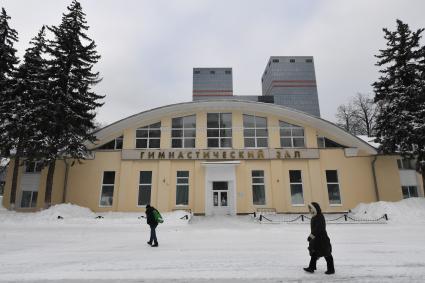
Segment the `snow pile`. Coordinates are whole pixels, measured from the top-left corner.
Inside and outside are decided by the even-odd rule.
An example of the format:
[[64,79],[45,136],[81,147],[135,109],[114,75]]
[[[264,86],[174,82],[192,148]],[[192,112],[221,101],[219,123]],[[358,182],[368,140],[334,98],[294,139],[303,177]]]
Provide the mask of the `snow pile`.
[[382,215],[387,214],[390,222],[395,223],[421,223],[425,222],[425,198],[410,198],[395,202],[386,202],[382,201],[368,204],[361,203],[356,207],[352,210],[354,218],[365,219],[376,219],[381,217]]
[[65,219],[74,218],[94,218],[95,215],[90,209],[68,203],[66,204],[61,204],[52,206],[45,210],[35,213],[35,216],[39,219],[47,220],[52,219],[57,219],[59,215]]
[[370,145],[375,148],[377,148],[381,145],[378,143],[374,142],[375,137],[369,137],[366,135],[357,135],[357,137],[366,142]]

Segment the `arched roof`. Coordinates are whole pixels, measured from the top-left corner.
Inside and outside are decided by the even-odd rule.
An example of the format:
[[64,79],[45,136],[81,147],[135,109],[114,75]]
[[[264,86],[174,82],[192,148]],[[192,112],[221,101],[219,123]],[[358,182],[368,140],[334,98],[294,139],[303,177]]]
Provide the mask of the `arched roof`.
[[318,130],[324,134],[336,138],[338,142],[347,146],[363,150],[370,154],[377,154],[377,150],[364,141],[328,121],[301,111],[280,105],[260,102],[235,100],[231,99],[219,100],[204,100],[180,103],[168,105],[156,108],[138,113],[113,123],[99,130],[95,134],[96,138],[101,141],[106,138],[115,135],[123,134],[124,129],[136,127],[140,125],[142,121],[145,125],[156,122],[165,116],[173,116],[177,117],[191,112],[195,113],[201,111],[230,111],[235,110],[248,113],[252,112],[265,113],[276,116],[289,119],[293,121],[297,121],[301,124],[307,125]]

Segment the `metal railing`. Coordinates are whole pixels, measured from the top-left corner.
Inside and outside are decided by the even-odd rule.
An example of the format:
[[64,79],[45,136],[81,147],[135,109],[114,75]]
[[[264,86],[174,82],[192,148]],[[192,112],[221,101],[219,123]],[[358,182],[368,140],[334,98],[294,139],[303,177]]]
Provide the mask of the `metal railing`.
[[[255,220],[260,223],[271,223],[275,224],[284,223],[301,223],[310,222],[311,217],[307,216],[303,214],[296,216],[291,219],[285,219],[285,215],[271,214],[264,215],[255,211],[252,215]],[[380,224],[388,222],[388,215],[386,214],[382,215],[382,216],[375,219],[364,219],[356,218],[346,213],[333,219],[326,219],[326,222],[331,223],[347,223],[345,224],[354,223],[373,223]]]

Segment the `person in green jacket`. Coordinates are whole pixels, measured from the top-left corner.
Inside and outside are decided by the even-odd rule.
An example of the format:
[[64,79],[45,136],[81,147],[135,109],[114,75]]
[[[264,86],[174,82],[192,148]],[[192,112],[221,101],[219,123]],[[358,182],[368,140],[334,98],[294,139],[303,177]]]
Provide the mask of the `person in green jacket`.
[[153,247],[158,247],[158,243],[156,233],[156,226],[157,228],[159,222],[158,221],[155,216],[155,213],[158,213],[156,209],[148,204],[146,206],[146,212],[145,210],[146,215],[147,223],[150,227],[150,239],[147,243]]

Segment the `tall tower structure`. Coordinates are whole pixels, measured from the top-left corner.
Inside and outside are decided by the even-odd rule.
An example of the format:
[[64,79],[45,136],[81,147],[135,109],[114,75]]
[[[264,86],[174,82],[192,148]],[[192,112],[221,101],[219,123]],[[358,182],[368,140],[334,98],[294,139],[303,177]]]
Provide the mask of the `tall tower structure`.
[[271,56],[268,62],[262,77],[262,96],[273,96],[275,104],[283,105],[289,107],[320,117],[320,113],[313,57],[311,56]]
[[232,68],[193,68],[193,100],[198,100],[220,98],[220,99],[233,97],[233,87],[232,72]]

